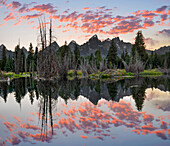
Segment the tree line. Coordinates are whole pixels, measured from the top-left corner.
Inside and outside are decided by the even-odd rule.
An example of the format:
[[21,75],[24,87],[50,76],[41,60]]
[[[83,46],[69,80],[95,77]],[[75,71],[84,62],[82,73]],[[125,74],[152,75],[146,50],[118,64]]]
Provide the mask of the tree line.
[[14,57],[6,57],[6,49],[7,48],[3,47],[2,54],[2,58],[0,61],[0,67],[2,71],[11,71],[16,73],[16,74],[29,72],[29,74],[34,74],[36,71],[39,77],[50,78],[58,75],[62,78],[65,79],[69,70],[72,69],[77,70],[81,70],[84,76],[86,76],[99,70],[103,71],[107,69],[116,69],[118,68],[123,69],[125,68],[127,72],[131,72],[138,73],[145,69],[162,68],[170,68],[170,52],[163,55],[158,54],[155,52],[153,50],[149,56],[146,52],[146,47],[143,35],[141,31],[138,31],[135,39],[135,43],[132,46],[131,52],[129,55],[126,49],[119,58],[117,54],[117,48],[113,40],[112,41],[109,49],[106,58],[102,58],[101,51],[97,50],[95,53],[88,56],[81,56],[78,46],[75,47],[74,51],[72,51],[67,44],[67,42],[57,50],[52,44],[53,35],[52,34],[52,21],[50,21],[49,37],[49,41],[47,41],[47,28],[46,24],[40,21],[40,42],[41,48],[39,52],[37,46],[34,50],[31,42],[30,44],[28,53],[28,57],[24,52],[24,49],[17,45],[15,49]]

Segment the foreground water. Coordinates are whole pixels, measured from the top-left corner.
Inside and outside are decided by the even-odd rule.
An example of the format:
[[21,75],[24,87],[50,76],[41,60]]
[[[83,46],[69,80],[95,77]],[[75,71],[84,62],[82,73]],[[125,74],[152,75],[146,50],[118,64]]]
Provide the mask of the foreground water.
[[76,146],[83,145],[136,145],[170,145],[170,77],[162,77],[160,78],[142,78],[128,79],[115,82],[105,83],[101,81],[82,80],[64,81],[42,81],[38,82],[32,79],[17,79],[8,83],[0,83],[0,145],[19,145],[23,146],[32,144],[37,145],[55,145],[59,146],[72,145]]

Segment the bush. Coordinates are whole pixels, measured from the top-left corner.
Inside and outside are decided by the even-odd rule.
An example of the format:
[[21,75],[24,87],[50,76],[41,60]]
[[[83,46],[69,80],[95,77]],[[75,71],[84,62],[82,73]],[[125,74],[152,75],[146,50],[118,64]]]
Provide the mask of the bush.
[[94,74],[90,74],[89,77],[91,79],[98,79],[99,78],[99,74],[98,74],[92,73]]
[[108,74],[102,74],[101,77],[101,79],[106,79],[110,77]]
[[134,76],[136,74],[129,72],[124,75],[128,76]]
[[82,71],[78,70],[80,71],[77,71],[77,75],[82,76]]
[[74,76],[74,72],[75,71],[72,70],[68,71],[67,75],[68,73],[68,76],[73,77]]

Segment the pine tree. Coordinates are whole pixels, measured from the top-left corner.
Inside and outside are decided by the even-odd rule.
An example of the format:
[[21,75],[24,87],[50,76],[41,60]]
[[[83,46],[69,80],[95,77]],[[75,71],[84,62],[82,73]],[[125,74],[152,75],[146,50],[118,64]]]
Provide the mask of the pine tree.
[[108,67],[112,68],[114,65],[117,65],[117,48],[115,46],[114,42],[112,41],[111,45],[108,52],[107,59],[107,63]]
[[19,60],[20,56],[20,48],[18,44],[15,48],[15,54],[14,58],[15,66],[15,73],[18,74],[19,74],[19,70],[20,62]]
[[23,49],[19,50],[21,51],[20,64],[20,72],[22,72],[22,74],[25,70],[25,55]]
[[94,55],[93,54],[92,52],[89,58],[89,63],[92,67],[93,62],[95,59]]
[[67,46],[67,42],[65,42],[65,44],[61,47],[60,47],[58,51],[60,55],[58,56],[62,59],[60,60],[63,60],[65,56],[67,57],[71,55],[71,51],[68,45]]
[[76,69],[77,68],[78,68],[80,64],[80,52],[77,45],[76,44],[74,51],[75,62],[77,65]]
[[5,69],[5,65],[7,61],[6,54],[6,48],[7,47],[3,46],[2,55],[2,61],[1,70],[4,70]]
[[138,31],[137,35],[135,39],[135,44],[134,48],[135,46],[137,53],[138,51],[138,55],[139,55],[141,60],[144,61],[146,61],[147,57],[147,54],[145,50],[145,45],[144,38],[142,32],[143,31]]
[[35,48],[34,61],[36,65],[37,63],[37,59],[38,51],[38,47]]
[[123,50],[123,53],[121,55],[121,60],[122,58],[125,62],[125,54]]
[[9,58],[7,60],[5,67],[5,71],[10,72],[8,71],[13,71],[14,67],[14,63],[12,58],[9,56]]
[[35,50],[34,58],[34,62],[35,66],[34,69],[37,70],[36,67],[37,69],[37,61],[38,51],[38,47],[36,47]]
[[98,49],[95,53],[95,61],[97,69],[101,68],[100,67],[100,63],[102,60],[101,51],[99,50]]
[[34,53],[32,43],[30,43],[28,54],[27,63],[28,64],[27,68],[29,71],[30,72],[31,72],[33,61],[33,57]]
[[154,55],[153,64],[154,68],[160,67],[159,66],[160,62],[159,61],[159,57],[157,53],[155,51]]

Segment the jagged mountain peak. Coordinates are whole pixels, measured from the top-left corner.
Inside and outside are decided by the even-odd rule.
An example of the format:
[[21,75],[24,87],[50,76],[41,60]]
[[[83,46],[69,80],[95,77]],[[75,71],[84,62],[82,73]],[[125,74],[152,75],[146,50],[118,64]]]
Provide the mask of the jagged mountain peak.
[[74,50],[76,46],[78,47],[80,46],[76,43],[77,42],[73,40],[68,44],[70,45],[68,45],[72,52]]
[[103,41],[109,41],[110,43],[111,39],[109,38],[108,38],[105,40]]
[[5,45],[3,44],[1,44],[0,48],[1,48],[5,47],[6,49]]
[[77,44],[76,41],[72,40],[69,44]]
[[89,40],[96,39],[98,40],[98,38],[97,34],[93,35]]

